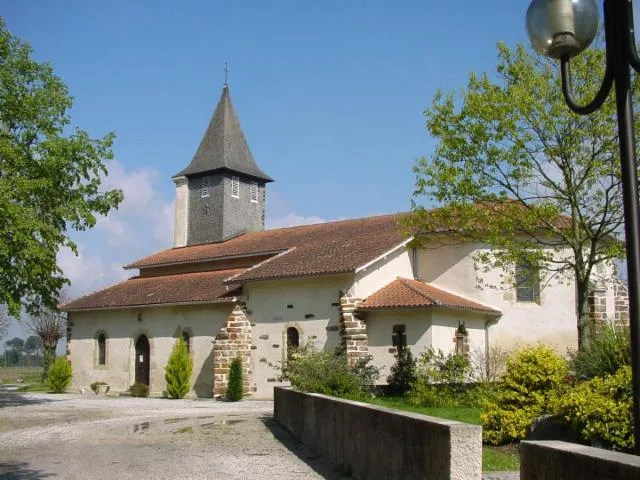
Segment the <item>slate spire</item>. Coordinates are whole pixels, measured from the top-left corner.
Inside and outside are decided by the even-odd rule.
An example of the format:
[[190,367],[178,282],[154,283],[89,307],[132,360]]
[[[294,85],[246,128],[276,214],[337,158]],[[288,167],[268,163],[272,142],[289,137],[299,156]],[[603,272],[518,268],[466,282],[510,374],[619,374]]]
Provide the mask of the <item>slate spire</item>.
[[259,168],[254,159],[239,122],[230,97],[228,86],[225,82],[220,99],[198,148],[190,164],[173,177],[190,176],[224,170],[243,174],[263,182],[270,182],[274,180]]

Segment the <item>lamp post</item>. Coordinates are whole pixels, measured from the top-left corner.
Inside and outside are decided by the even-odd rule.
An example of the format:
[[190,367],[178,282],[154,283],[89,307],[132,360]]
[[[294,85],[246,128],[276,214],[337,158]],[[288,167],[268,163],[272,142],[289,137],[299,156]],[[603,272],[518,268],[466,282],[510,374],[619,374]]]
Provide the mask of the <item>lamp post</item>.
[[571,87],[570,59],[588,47],[595,37],[598,26],[598,11],[595,0],[532,0],[526,15],[527,31],[534,48],[544,55],[560,60],[563,95],[570,109],[576,113],[584,115],[592,113],[600,108],[614,86],[615,88],[622,182],[629,292],[629,320],[630,324],[635,454],[640,456],[640,227],[635,146],[630,75],[630,66],[640,73],[640,60],[636,48],[633,27],[632,0],[603,0],[606,59],[606,68],[601,87],[591,102],[580,106],[574,99]]

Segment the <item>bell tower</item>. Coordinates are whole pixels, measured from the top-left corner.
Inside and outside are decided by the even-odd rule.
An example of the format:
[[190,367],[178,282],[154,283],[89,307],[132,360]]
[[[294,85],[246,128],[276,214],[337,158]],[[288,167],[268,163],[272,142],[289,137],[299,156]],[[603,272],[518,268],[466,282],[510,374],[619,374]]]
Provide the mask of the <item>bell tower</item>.
[[239,122],[231,101],[228,86],[225,82],[220,99],[191,163],[183,170],[171,177],[176,186],[175,207],[174,247],[220,242],[246,232],[264,230],[265,200],[265,185],[273,180],[260,169],[254,159]]

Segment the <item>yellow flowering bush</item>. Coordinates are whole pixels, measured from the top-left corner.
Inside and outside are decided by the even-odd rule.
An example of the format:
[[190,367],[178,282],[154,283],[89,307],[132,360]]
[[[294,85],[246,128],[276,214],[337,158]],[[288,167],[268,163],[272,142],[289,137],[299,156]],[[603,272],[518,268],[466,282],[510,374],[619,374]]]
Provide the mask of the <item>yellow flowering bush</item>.
[[523,348],[509,358],[503,382],[495,400],[487,404],[480,418],[483,429],[483,440],[488,443],[497,445],[522,440],[534,419],[543,414],[550,413],[550,405],[556,403],[557,392],[569,374],[567,362],[550,348],[542,346]]
[[630,366],[624,366],[613,375],[602,377],[596,377],[589,381],[580,383],[557,398],[557,411],[585,441],[600,443],[604,446],[618,450],[631,452],[634,444],[632,405],[632,387],[631,370]]

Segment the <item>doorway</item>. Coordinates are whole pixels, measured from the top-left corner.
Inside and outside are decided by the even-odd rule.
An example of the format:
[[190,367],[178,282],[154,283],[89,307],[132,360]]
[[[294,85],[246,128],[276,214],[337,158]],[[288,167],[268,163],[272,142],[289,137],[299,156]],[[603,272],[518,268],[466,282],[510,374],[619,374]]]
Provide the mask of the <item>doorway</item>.
[[135,382],[149,385],[150,381],[150,346],[148,338],[144,335],[141,335],[136,342],[135,348],[136,350],[135,360],[136,364],[135,377]]

